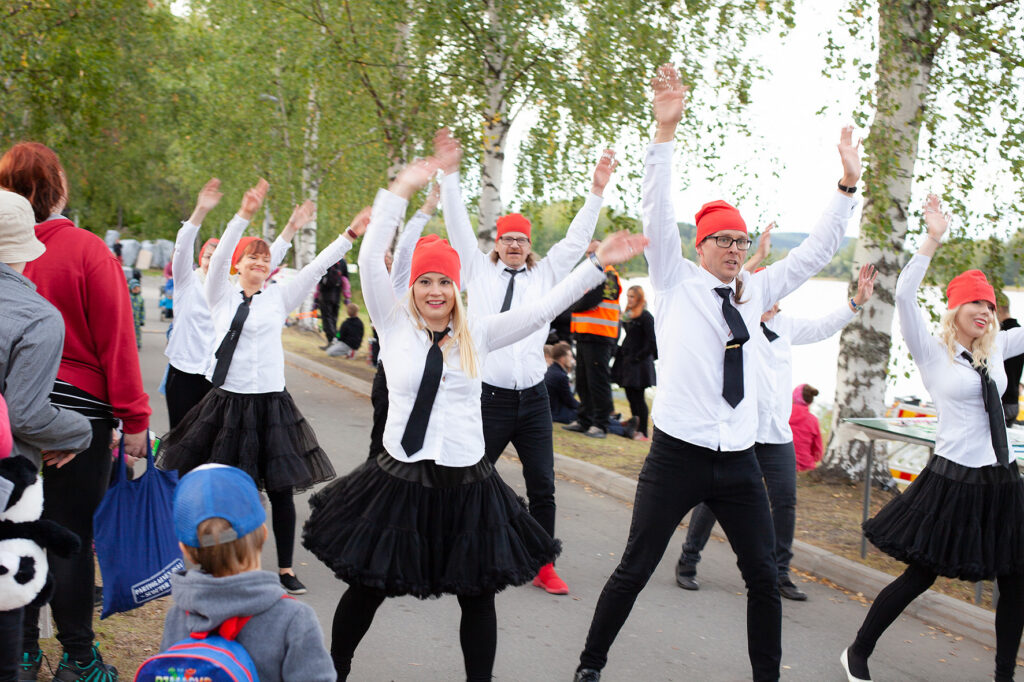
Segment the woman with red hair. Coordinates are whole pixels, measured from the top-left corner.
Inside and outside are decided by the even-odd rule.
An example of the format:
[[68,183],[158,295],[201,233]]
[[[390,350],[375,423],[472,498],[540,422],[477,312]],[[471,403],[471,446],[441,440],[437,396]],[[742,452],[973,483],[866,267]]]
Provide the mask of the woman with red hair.
[[656,385],[655,361],[657,357],[654,317],[647,309],[644,289],[636,284],[627,289],[627,307],[622,317],[625,336],[616,354],[611,376],[624,390],[630,407],[631,417],[628,423],[633,429],[633,437],[638,440],[649,440],[649,410],[646,403],[645,392],[647,388]]
[[[293,494],[334,477],[334,470],[311,428],[285,388],[284,361],[281,333],[286,317],[310,294],[319,278],[348,251],[365,228],[365,219],[359,218],[287,283],[264,287],[272,271],[271,247],[263,239],[241,235],[264,200],[269,186],[263,179],[244,195],[239,211],[229,222],[212,257],[205,285],[205,296],[211,315],[216,348],[212,348],[206,375],[213,388],[161,442],[157,461],[160,468],[178,470],[181,475],[207,462],[231,465],[246,471],[269,498],[281,585],[292,594],[306,593],[306,587],[298,580],[292,566],[296,517]],[[293,216],[300,227],[314,217],[311,201]],[[228,278],[237,272],[237,282]]]
[[1008,443],[1000,396],[1007,385],[1003,359],[1024,353],[1024,327],[1000,332],[995,316],[995,291],[980,270],[968,270],[951,280],[947,288],[947,311],[942,315],[939,336],[930,335],[926,324],[927,314],[918,306],[918,289],[947,228],[948,218],[941,213],[938,196],[929,195],[924,212],[927,231],[918,250],[899,275],[895,295],[901,331],[938,413],[934,453],[924,470],[905,491],[864,524],[865,537],[887,554],[908,564],[906,571],[878,594],[851,646],[842,652],[841,661],[850,682],[870,680],[867,662],[880,636],[915,598],[929,588],[938,575],[975,582],[996,579],[1000,591],[995,620],[996,637],[995,682],[1012,681],[1024,622],[1024,485]]
[[[28,198],[35,216],[37,238],[46,245],[45,254],[27,264],[23,274],[37,285],[37,291],[61,312],[66,330],[61,363],[50,399],[57,406],[77,411],[89,419],[93,433],[90,446],[61,468],[49,468],[43,479],[47,504],[43,515],[80,535],[83,551],[68,558],[51,557],[50,566],[57,588],[51,606],[64,653],[56,675],[59,680],[88,679],[103,682],[116,679],[116,670],[104,662],[94,644],[92,625],[94,580],[93,541],[93,514],[106,492],[111,470],[110,442],[113,427],[119,420],[124,433],[125,451],[129,457],[145,457],[150,409],[143,387],[131,303],[122,268],[102,240],[62,215],[69,198],[67,178],[56,153],[41,143],[25,142],[14,145],[0,160],[0,186]],[[42,661],[38,643],[38,609],[26,608],[22,680],[35,679]]]

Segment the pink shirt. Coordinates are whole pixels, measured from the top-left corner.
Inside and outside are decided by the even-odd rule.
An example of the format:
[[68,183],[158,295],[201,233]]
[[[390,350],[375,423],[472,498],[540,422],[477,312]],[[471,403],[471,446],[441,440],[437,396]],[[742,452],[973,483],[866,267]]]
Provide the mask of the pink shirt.
[[0,396],[0,459],[8,457],[11,453],[13,442],[8,412],[7,405],[1,394]]

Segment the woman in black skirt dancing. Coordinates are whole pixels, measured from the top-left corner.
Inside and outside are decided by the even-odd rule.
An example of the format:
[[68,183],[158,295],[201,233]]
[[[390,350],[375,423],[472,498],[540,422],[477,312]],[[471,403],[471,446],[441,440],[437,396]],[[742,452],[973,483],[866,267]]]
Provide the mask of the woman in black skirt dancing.
[[940,211],[939,199],[931,194],[925,208],[927,234],[917,253],[903,269],[896,287],[896,304],[903,336],[939,413],[933,458],[907,490],[864,524],[865,536],[884,552],[908,564],[906,571],[878,594],[852,644],[840,658],[850,681],[870,680],[867,661],[879,637],[913,600],[929,588],[938,575],[971,581],[996,578],[1000,590],[996,614],[995,682],[1012,681],[1024,620],[1024,488],[1009,446],[999,398],[1006,386],[1003,359],[1024,353],[1024,329],[1000,331],[994,315],[996,302],[994,291],[982,272],[970,269],[950,281],[939,336],[930,336],[917,301],[919,287],[949,221]]
[[[266,196],[268,185],[264,179],[246,193],[239,211],[228,224],[211,261],[206,282],[206,295],[218,344],[206,375],[214,387],[159,444],[158,466],[184,473],[210,461],[242,468],[269,497],[281,584],[293,595],[307,591],[292,570],[296,517],[293,494],[334,477],[334,470],[314,434],[285,387],[284,364],[281,331],[289,312],[300,304],[331,265],[341,259],[365,228],[365,222],[353,224],[289,281],[264,288],[271,271],[271,251],[265,240],[241,235]],[[300,226],[312,219],[313,205],[308,201],[293,216]],[[232,284],[228,272],[238,273],[238,281]]]
[[532,581],[540,566],[553,561],[561,548],[529,514],[525,506],[484,457],[479,370],[487,353],[526,338],[603,279],[603,266],[621,262],[642,249],[645,237],[620,233],[607,238],[591,260],[581,264],[542,300],[502,313],[468,320],[459,296],[460,262],[455,250],[434,234],[420,239],[413,254],[409,296],[397,297],[384,264],[384,256],[411,196],[441,167],[434,158],[405,167],[388,190],[378,192],[365,242],[360,249],[359,268],[368,313],[381,338],[381,357],[386,367],[390,403],[383,439],[385,451],[313,496],[303,544],[349,585],[334,616],[331,651],[341,681],[348,677],[354,651],[370,625],[376,610],[387,596],[411,595],[426,598],[455,593],[462,609],[460,639],[468,681],[490,680],[498,637],[493,595],[504,587]]

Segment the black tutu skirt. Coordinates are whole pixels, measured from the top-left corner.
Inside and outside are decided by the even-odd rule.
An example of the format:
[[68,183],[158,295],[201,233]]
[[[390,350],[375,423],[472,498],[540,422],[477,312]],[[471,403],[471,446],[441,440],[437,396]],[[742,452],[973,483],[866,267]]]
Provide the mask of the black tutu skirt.
[[181,476],[204,463],[220,463],[240,468],[252,477],[260,489],[273,491],[291,488],[295,491],[308,489],[318,483],[334,478],[335,472],[326,454],[319,445],[313,430],[298,410],[288,391],[256,394],[240,394],[217,388],[209,392],[199,404],[192,408],[173,430],[161,439],[156,458],[157,467],[167,470],[177,470]]
[[560,542],[551,538],[529,514],[524,503],[502,479],[486,459],[471,467],[444,467],[430,461],[403,464],[384,452],[313,495],[310,501],[311,515],[304,527],[302,543],[343,581],[383,591],[388,596],[412,595],[424,599],[446,594],[473,595],[499,591],[510,585],[520,585],[532,580],[542,565],[552,562],[560,551]]
[[1024,573],[1024,487],[1015,462],[1009,466],[966,467],[939,456],[933,456],[923,471],[900,496],[890,502],[874,517],[863,524],[865,536],[878,548],[898,560],[921,565],[942,576],[970,581],[989,580],[997,576]]

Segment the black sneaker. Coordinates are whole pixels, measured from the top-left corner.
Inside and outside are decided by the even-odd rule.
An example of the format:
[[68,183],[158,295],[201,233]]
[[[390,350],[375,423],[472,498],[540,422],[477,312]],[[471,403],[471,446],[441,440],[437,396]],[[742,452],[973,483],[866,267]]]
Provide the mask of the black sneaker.
[[94,606],[102,607],[103,603],[103,590],[102,586],[94,585],[93,600]]
[[118,673],[114,666],[104,663],[95,644],[92,648],[90,661],[81,662],[72,660],[66,652],[63,656],[61,662],[53,678],[54,682],[118,682]]
[[570,423],[562,425],[562,429],[572,432],[585,432],[587,429],[582,426],[578,421],[574,421]]
[[296,575],[292,574],[280,574],[279,576],[282,587],[290,594],[299,595],[307,593],[307,589],[304,584],[300,582]]
[[601,675],[600,671],[588,668],[581,668],[576,671],[574,677],[574,682],[599,682]]
[[40,670],[42,665],[43,655],[41,650],[37,650],[33,653],[27,652],[23,652],[18,671],[18,682],[36,682]]

